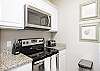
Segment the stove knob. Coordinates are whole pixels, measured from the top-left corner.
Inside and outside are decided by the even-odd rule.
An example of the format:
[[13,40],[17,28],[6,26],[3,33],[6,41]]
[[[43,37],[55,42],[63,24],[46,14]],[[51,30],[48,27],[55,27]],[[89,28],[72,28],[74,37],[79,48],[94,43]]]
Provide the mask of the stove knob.
[[25,44],[25,42],[22,43]]
[[28,42],[27,40],[26,44],[30,43]]
[[33,43],[37,42],[37,40],[31,40],[31,43]]

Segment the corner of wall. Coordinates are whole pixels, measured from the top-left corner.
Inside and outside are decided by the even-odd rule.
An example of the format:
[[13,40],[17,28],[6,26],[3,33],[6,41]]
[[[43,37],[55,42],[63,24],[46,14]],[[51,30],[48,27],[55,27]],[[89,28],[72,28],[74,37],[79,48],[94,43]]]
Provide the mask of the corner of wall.
[[0,31],[0,54],[1,52],[1,29]]

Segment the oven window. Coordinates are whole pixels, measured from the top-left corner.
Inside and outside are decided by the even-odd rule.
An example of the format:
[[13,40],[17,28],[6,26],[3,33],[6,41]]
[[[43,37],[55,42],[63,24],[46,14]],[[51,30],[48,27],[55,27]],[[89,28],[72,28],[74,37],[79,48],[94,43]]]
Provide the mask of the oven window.
[[44,71],[44,61],[36,64],[33,63],[33,71]]
[[44,62],[43,64],[39,66],[39,71],[44,71]]

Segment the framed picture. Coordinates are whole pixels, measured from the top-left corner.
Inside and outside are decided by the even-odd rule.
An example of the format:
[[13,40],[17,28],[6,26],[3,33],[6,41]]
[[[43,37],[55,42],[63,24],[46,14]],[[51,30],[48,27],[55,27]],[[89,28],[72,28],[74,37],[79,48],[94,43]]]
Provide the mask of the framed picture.
[[95,23],[91,24],[81,24],[80,27],[80,40],[94,41],[98,41],[99,39],[99,23]]
[[80,20],[84,20],[96,18],[98,17],[98,0],[94,2],[88,2],[80,5]]

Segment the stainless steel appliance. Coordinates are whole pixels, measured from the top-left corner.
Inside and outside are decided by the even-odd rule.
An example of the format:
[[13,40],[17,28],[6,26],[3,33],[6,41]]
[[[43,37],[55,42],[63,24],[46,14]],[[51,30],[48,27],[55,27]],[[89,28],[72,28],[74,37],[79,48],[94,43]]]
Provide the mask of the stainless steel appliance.
[[47,48],[48,47],[52,47],[56,46],[56,41],[54,40],[47,40],[46,43]]
[[25,28],[37,28],[46,29],[50,29],[51,25],[51,15],[45,12],[33,7],[34,6],[26,5],[25,6]]
[[45,68],[44,62],[45,58],[50,57],[55,54],[58,54],[60,52],[56,49],[44,47],[44,38],[29,38],[27,39],[18,39],[18,43],[20,44],[20,48],[19,52],[24,54],[33,59],[33,63],[32,61],[33,65],[33,71],[46,71],[44,70]]

